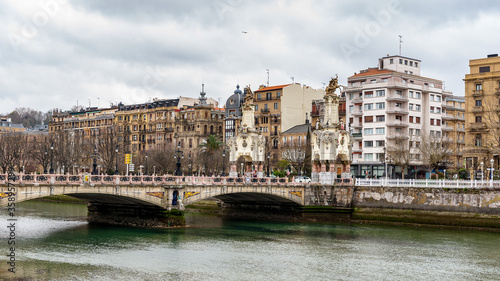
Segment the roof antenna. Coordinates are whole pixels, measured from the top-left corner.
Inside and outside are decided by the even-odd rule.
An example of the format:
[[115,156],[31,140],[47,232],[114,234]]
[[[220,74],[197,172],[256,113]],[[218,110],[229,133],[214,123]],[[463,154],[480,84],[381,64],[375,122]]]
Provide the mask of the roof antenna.
[[397,35],[399,36],[399,56],[401,56],[401,46],[403,42],[402,40],[402,36],[401,35]]
[[267,73],[267,87],[269,87],[269,69],[266,69]]

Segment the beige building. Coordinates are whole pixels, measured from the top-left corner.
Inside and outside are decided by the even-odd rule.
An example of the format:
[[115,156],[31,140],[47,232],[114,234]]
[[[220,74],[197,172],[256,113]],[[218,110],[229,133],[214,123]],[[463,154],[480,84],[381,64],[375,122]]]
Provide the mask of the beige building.
[[267,149],[269,149],[271,160],[274,161],[281,159],[279,155],[279,150],[281,143],[281,133],[288,130],[297,125],[304,124],[306,119],[309,119],[312,111],[312,101],[322,99],[325,93],[323,89],[314,89],[308,86],[296,83],[283,85],[266,87],[262,86],[254,92],[253,97],[255,108],[255,127],[260,130],[262,134],[267,140]]
[[499,166],[500,140],[500,125],[499,121],[500,107],[500,57],[495,54],[479,59],[473,59],[469,61],[470,73],[465,75],[465,103],[466,107],[465,112],[466,147],[464,152],[466,159],[467,168],[471,171],[484,171],[491,166],[491,159],[496,170]]
[[443,120],[446,120],[448,126],[443,128],[443,132],[448,140],[452,143],[452,147],[454,152],[449,160],[452,164],[452,167],[460,168],[464,168],[464,161],[463,154],[465,147],[465,97],[459,96],[454,96],[446,98],[446,110],[443,114]]

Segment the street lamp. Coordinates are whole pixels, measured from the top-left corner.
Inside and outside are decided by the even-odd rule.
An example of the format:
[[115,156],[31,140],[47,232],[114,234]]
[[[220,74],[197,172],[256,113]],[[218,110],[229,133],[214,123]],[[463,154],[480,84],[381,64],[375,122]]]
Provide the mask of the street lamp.
[[244,164],[242,161],[241,166],[241,176],[243,177],[244,176],[243,173]]
[[45,161],[47,161],[47,149],[45,149],[44,155],[45,153],[44,162],[44,168],[43,166],[44,170],[44,174],[47,174],[47,167],[46,167],[47,165]]
[[192,176],[192,164],[191,151],[190,151],[188,156],[189,160],[189,162],[188,166],[189,170],[188,173],[189,171],[189,176]]
[[222,158],[223,162],[222,172],[221,176],[224,177],[225,175],[225,155],[226,157],[225,153],[225,149],[224,148],[222,152],[223,160]]
[[177,159],[176,168],[174,175],[177,176],[182,176],[181,165],[181,158],[183,158],[183,151],[180,150],[180,142],[178,142],[177,151],[174,151],[174,158],[176,158]]
[[148,154],[146,151],[145,157],[146,161],[145,166],[145,174],[148,175]]
[[483,182],[484,178],[484,163],[482,162],[480,163],[481,167],[481,182]]
[[493,186],[493,178],[494,172],[493,174],[494,168],[493,169],[494,165],[494,159],[490,159],[491,166],[490,181],[490,186]]
[[119,148],[117,144],[115,147],[115,169],[114,174],[117,175],[118,173],[117,165],[118,159],[118,148]]
[[96,175],[98,174],[97,167],[97,148],[95,144],[94,145],[93,165],[93,169],[91,173],[92,175]]
[[51,144],[51,148],[50,146],[51,152],[51,161],[49,173],[52,174],[54,173],[53,164],[53,152],[54,146],[52,142]]
[[270,164],[269,166],[270,158],[270,152],[268,152],[267,155],[267,177],[270,177]]

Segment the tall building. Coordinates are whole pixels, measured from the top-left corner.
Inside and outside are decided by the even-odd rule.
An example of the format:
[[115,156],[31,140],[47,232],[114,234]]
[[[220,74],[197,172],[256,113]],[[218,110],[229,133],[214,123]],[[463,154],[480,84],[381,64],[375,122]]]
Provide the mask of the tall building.
[[262,86],[253,93],[253,99],[255,106],[255,126],[267,140],[267,148],[270,153],[271,160],[275,161],[280,159],[279,150],[281,143],[281,133],[297,125],[304,124],[306,119],[309,119],[312,111],[312,101],[322,99],[325,93],[323,89],[314,89],[306,85],[296,84],[290,84],[275,86]]
[[446,98],[446,113],[443,113],[442,119],[446,121],[447,125],[443,127],[447,136],[452,144],[453,152],[450,161],[454,167],[459,168],[464,168],[464,161],[463,154],[465,146],[465,97],[461,96],[453,96]]
[[465,113],[466,147],[464,152],[466,159],[467,168],[471,171],[477,171],[491,166],[491,159],[497,170],[499,165],[500,145],[500,125],[499,121],[500,107],[500,58],[497,54],[489,55],[485,58],[473,59],[469,61],[470,73],[465,75]]
[[401,146],[409,147],[410,154],[408,171],[401,171],[401,166],[388,164],[388,175],[392,177],[399,176],[402,172],[414,178],[416,167],[421,162],[417,147],[420,145],[421,136],[425,135],[439,137],[443,136],[443,126],[447,123],[441,116],[446,110],[446,98],[451,96],[451,92],[444,91],[442,81],[420,76],[421,60],[400,56],[387,56],[379,59],[378,67],[365,69],[348,78],[348,85],[345,90],[346,94],[347,116],[351,132],[354,138],[351,172],[358,177],[381,177],[385,175],[385,166],[388,150]]

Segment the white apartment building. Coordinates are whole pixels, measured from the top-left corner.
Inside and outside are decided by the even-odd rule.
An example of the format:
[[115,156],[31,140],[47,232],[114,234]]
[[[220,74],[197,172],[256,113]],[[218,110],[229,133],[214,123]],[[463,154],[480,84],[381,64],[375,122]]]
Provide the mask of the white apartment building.
[[[345,90],[346,94],[347,120],[354,138],[351,171],[355,177],[385,177],[385,151],[394,147],[396,143],[404,140],[405,144],[413,148],[411,152],[411,165],[404,174],[412,178],[416,178],[420,156],[416,148],[420,145],[419,138],[424,134],[441,137],[448,129],[442,116],[446,109],[446,97],[453,95],[443,90],[443,81],[420,76],[421,60],[400,56],[388,56],[379,59],[378,67],[365,69],[348,78],[348,85]],[[387,173],[389,178],[400,177],[401,167],[388,163]]]

